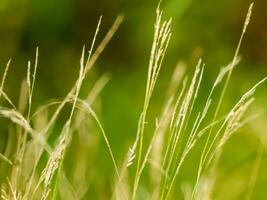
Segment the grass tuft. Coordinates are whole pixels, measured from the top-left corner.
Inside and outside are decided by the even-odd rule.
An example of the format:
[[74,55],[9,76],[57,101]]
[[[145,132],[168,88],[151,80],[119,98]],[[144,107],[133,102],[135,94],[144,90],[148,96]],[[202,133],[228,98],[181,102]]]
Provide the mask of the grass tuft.
[[[86,175],[91,173],[87,158],[98,147],[88,143],[99,140],[94,136],[89,136],[89,132],[100,132],[104,141],[114,169],[114,183],[110,189],[110,199],[140,199],[143,187],[152,199],[177,199],[177,190],[181,189],[185,199],[213,199],[213,192],[217,179],[217,168],[225,145],[240,128],[255,119],[259,115],[246,115],[255,100],[254,94],[257,88],[265,82],[267,78],[262,79],[241,96],[228,112],[221,114],[222,107],[234,68],[239,64],[240,60],[239,52],[243,38],[248,27],[252,13],[253,4],[250,5],[233,59],[227,66],[221,68],[210,89],[203,106],[199,103],[200,99],[201,88],[205,79],[205,65],[202,59],[199,59],[192,76],[185,76],[185,64],[180,62],[176,66],[167,89],[165,99],[160,114],[152,119],[154,126],[151,131],[147,125],[151,120],[148,114],[151,109],[151,102],[171,37],[171,31],[172,19],[163,20],[163,13],[159,4],[156,10],[156,20],[154,26],[154,36],[149,61],[143,108],[139,118],[136,136],[121,165],[116,159],[109,138],[98,116],[92,106],[111,77],[106,74],[99,78],[84,100],[79,95],[86,77],[103,51],[110,41],[122,22],[124,16],[118,16],[114,23],[96,49],[95,46],[100,27],[102,19],[100,16],[91,45],[88,51],[83,46],[77,81],[62,100],[53,100],[33,110],[32,106],[36,79],[39,54],[39,50],[37,46],[33,68],[32,62],[28,60],[27,75],[21,86],[21,94],[18,109],[4,91],[4,87],[11,61],[6,64],[0,87],[0,96],[7,102],[9,106],[0,106],[0,117],[7,119],[14,125],[13,133],[16,138],[14,145],[9,137],[7,147],[12,146],[12,153],[5,151],[0,153],[0,160],[7,164],[4,174],[6,178],[1,183],[1,199],[29,200],[34,199],[84,199],[90,188]],[[199,149],[197,163],[192,163],[195,167],[193,183],[182,183],[177,181],[190,154],[197,145]],[[257,156],[247,188],[246,199],[251,199],[256,186],[256,180],[262,160],[264,150],[261,145],[257,152]],[[78,140],[80,145],[75,146],[75,152],[71,152],[72,158],[68,157],[68,151]],[[66,117],[64,124],[60,126],[59,119],[63,112]],[[75,167],[68,169],[67,161],[74,163]],[[148,176],[148,181],[143,179]],[[70,104],[70,110],[66,109]],[[60,131],[54,127],[59,127]]]

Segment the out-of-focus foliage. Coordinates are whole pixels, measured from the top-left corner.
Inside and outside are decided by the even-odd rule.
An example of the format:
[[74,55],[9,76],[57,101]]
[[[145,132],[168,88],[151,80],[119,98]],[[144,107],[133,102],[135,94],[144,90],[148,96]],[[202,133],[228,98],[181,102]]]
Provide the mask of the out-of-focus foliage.
[[[150,48],[152,41],[155,12],[157,1],[147,0],[41,0],[0,0],[0,71],[3,72],[6,63],[11,56],[12,60],[9,75],[6,82],[7,92],[14,100],[18,98],[21,82],[26,75],[27,60],[34,58],[35,47],[39,46],[40,51],[39,66],[33,107],[36,107],[51,98],[64,96],[77,78],[79,70],[79,60],[83,43],[90,44],[99,16],[103,15],[103,21],[97,41],[97,45],[118,14],[124,14],[124,22],[110,44],[97,62],[89,76],[85,81],[85,85],[89,88],[101,74],[109,72],[111,79],[105,88],[94,106],[100,114],[103,123],[117,158],[120,162],[134,138],[145,92],[146,75]],[[206,85],[210,85],[212,79],[222,66],[230,62],[239,38],[247,8],[251,2],[247,0],[226,0],[222,1],[208,0],[164,0],[161,5],[165,11],[164,15],[173,17],[173,34],[167,54],[160,80],[152,102],[153,114],[157,114],[160,110],[161,101],[171,74],[178,61],[186,62],[188,72],[192,71],[197,59],[202,57],[205,64]],[[227,94],[227,100],[224,104],[226,109],[229,104],[235,100],[248,88],[267,74],[267,21],[267,0],[255,0],[255,6],[250,25],[240,51],[242,61],[236,69],[231,87]],[[230,195],[231,188],[243,184],[244,180],[248,179],[248,173],[257,156],[258,139],[250,135],[259,135],[266,147],[267,141],[265,134],[266,126],[266,113],[260,119],[250,125],[230,141],[222,158],[220,178],[223,182],[220,193]],[[102,173],[91,192],[96,196],[100,185],[110,184],[112,166],[108,157],[93,157],[95,163],[93,175],[89,178],[95,179],[94,174]],[[263,158],[255,195],[255,199],[264,199],[267,174],[264,170],[267,161]],[[258,107],[267,106],[266,85],[256,93]],[[94,144],[100,141],[99,149],[93,149],[95,154],[105,155],[104,143],[98,138],[90,138]],[[6,132],[5,126],[1,125],[1,131]],[[186,168],[190,171],[190,164],[186,163]],[[0,151],[5,143],[0,142]],[[70,149],[76,149],[74,144]],[[204,88],[203,93],[207,92]]]

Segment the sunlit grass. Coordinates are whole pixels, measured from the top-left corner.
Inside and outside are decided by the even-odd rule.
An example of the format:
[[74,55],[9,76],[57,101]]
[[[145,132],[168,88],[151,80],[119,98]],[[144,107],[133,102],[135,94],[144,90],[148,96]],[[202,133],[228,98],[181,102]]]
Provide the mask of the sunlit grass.
[[[253,3],[249,8],[242,32],[232,61],[226,66],[221,68],[210,89],[203,106],[198,106],[199,94],[205,82],[205,65],[203,60],[199,59],[192,76],[184,76],[185,70],[182,64],[177,65],[170,80],[169,86],[166,90],[167,95],[163,103],[161,115],[155,119],[154,130],[146,137],[148,130],[146,124],[150,123],[147,115],[150,110],[150,104],[159,76],[170,39],[172,20],[162,20],[163,13],[159,5],[156,11],[155,31],[149,61],[147,79],[143,109],[140,115],[136,137],[121,163],[117,161],[109,141],[109,136],[96,113],[91,105],[107,83],[109,78],[105,75],[98,80],[85,99],[80,99],[80,93],[85,77],[110,41],[122,21],[123,17],[118,17],[98,47],[94,48],[96,39],[100,28],[102,18],[100,17],[91,46],[87,55],[85,46],[82,53],[78,78],[63,100],[53,100],[33,111],[32,106],[34,99],[34,87],[38,69],[39,50],[36,48],[36,55],[33,67],[29,60],[26,80],[26,84],[21,87],[21,97],[17,108],[4,91],[4,87],[11,61],[8,62],[4,71],[0,88],[0,98],[4,99],[7,106],[0,106],[0,116],[11,121],[14,126],[12,134],[16,134],[16,142],[7,140],[7,147],[12,146],[12,157],[0,152],[0,160],[8,165],[4,173],[5,177],[1,185],[1,199],[81,199],[86,198],[89,182],[84,176],[90,169],[87,165],[87,156],[91,150],[86,143],[87,135],[92,129],[96,132],[100,132],[111,160],[110,164],[113,168],[114,180],[109,198],[118,199],[140,199],[139,190],[145,169],[150,173],[150,182],[146,189],[152,199],[175,199],[177,188],[185,188],[177,179],[181,172],[181,168],[195,146],[199,143],[200,147],[199,162],[192,164],[197,172],[193,184],[182,190],[184,195],[184,199],[213,199],[213,190],[216,179],[216,172],[218,163],[225,144],[236,131],[249,122],[256,119],[258,114],[247,116],[246,112],[254,101],[254,92],[267,78],[261,80],[249,89],[231,108],[228,112],[222,114],[221,109],[224,100],[227,96],[227,92],[235,66],[239,64],[239,50],[251,17]],[[253,169],[246,198],[250,199],[253,193],[262,155],[263,150],[259,147],[259,153]],[[77,146],[76,157],[66,157],[66,151],[71,146],[74,133],[78,135],[82,146]],[[69,108],[65,121],[60,131],[54,129],[60,116],[65,108]],[[68,179],[66,159],[77,164],[73,170],[74,177],[72,181]]]

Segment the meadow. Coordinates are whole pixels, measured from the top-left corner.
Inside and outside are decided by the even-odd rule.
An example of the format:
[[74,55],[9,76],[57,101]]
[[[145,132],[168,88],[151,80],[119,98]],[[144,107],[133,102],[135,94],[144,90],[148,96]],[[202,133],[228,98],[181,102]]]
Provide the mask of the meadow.
[[[0,177],[1,199],[7,200],[50,199],[133,199],[240,199],[266,199],[265,150],[267,146],[265,133],[266,127],[266,73],[253,75],[253,70],[247,74],[240,71],[244,59],[240,53],[247,33],[253,20],[253,3],[249,5],[247,13],[243,18],[243,25],[239,31],[239,39],[235,42],[236,46],[230,59],[224,61],[225,65],[210,70],[197,48],[189,63],[179,60],[173,67],[169,67],[172,59],[168,55],[168,48],[173,48],[173,23],[174,19],[166,14],[160,2],[154,12],[154,24],[149,24],[154,33],[150,36],[152,42],[145,70],[137,73],[129,70],[129,77],[120,74],[116,75],[104,70],[96,71],[101,59],[120,30],[127,15],[118,15],[110,27],[106,30],[103,17],[99,16],[89,45],[83,45],[79,62],[75,67],[69,67],[67,62],[60,68],[62,72],[55,73],[47,64],[47,72],[42,69],[42,46],[36,48],[34,56],[27,62],[25,72],[16,72],[15,79],[21,78],[20,84],[9,79],[17,68],[11,58],[3,68],[0,89],[0,122],[1,126],[0,155]],[[64,85],[61,96],[55,95],[48,100],[43,97],[39,74],[50,89],[57,80],[62,82],[56,86]],[[128,60],[126,53],[118,57]],[[72,69],[71,73],[65,74],[68,69]],[[48,73],[42,76],[42,72]]]

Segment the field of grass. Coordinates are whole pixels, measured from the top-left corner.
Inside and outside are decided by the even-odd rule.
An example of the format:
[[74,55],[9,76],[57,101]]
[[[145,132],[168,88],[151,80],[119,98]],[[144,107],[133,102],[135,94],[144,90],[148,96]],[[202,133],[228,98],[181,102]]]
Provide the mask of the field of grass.
[[[35,94],[42,93],[35,88],[39,68],[38,61],[41,56],[41,49],[36,48],[35,58],[28,62],[26,76],[20,85],[12,86],[20,89],[16,100],[9,96],[5,89],[5,85],[8,81],[9,72],[14,66],[10,59],[3,70],[0,88],[0,112],[2,132],[0,136],[0,177],[1,199],[7,200],[54,199],[74,200],[79,199],[139,199],[201,199],[265,199],[266,173],[264,169],[265,162],[266,137],[263,133],[266,129],[266,117],[265,108],[257,104],[257,92],[266,89],[266,79],[263,73],[258,81],[246,88],[242,94],[235,90],[236,68],[241,62],[240,49],[250,23],[253,10],[253,3],[249,6],[235,51],[227,65],[217,69],[217,77],[209,78],[204,59],[198,58],[193,71],[187,70],[185,62],[178,62],[170,76],[166,78],[161,86],[161,74],[166,64],[165,60],[168,56],[168,47],[172,42],[172,18],[167,18],[159,4],[156,10],[153,40],[147,66],[146,83],[142,87],[145,95],[140,102],[130,101],[130,108],[119,108],[118,103],[109,100],[104,93],[112,77],[105,73],[97,79],[92,78],[93,70],[97,62],[122,24],[124,17],[119,15],[104,36],[100,39],[99,33],[102,27],[102,17],[99,18],[90,46],[82,49],[78,73],[72,73],[75,79],[64,97],[52,99],[36,107]],[[134,114],[133,108],[137,105],[142,108],[135,122],[136,127],[125,128],[123,137],[111,135],[105,126],[124,127],[125,119],[115,120],[116,110],[123,109]],[[108,103],[115,107],[103,118],[105,112],[103,104]],[[136,78],[132,85],[143,81],[141,76]],[[117,98],[124,98],[123,94],[114,91],[113,95],[120,94]],[[229,95],[236,96],[235,101],[229,100]],[[88,84],[88,77],[96,82]],[[122,88],[127,86],[120,82]],[[157,98],[157,103],[152,102]]]

